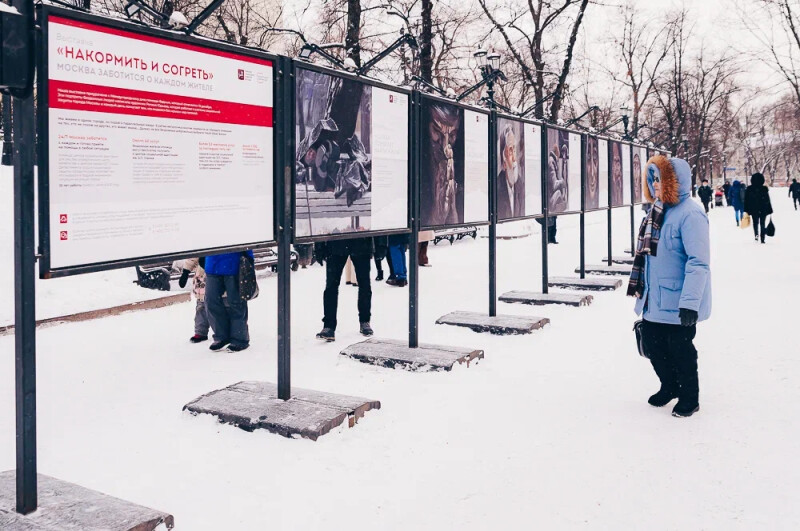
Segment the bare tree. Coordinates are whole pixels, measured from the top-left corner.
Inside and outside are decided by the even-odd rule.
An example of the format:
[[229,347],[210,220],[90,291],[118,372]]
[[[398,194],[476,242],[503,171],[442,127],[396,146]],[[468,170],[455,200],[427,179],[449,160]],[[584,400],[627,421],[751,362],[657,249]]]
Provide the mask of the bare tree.
[[[504,46],[518,70],[519,87],[517,100],[520,105],[527,100],[529,87],[536,101],[542,101],[547,91],[552,93],[552,101],[548,118],[554,122],[558,119],[565,96],[577,38],[589,0],[563,0],[556,2],[541,0],[528,0],[524,3],[514,3],[501,7],[489,7],[489,0],[477,0],[491,25],[490,34],[499,33]],[[548,49],[548,37],[561,33],[566,27],[568,36],[566,46],[555,45]],[[540,103],[534,110],[535,117],[545,118],[544,104]],[[557,81],[549,87],[545,81],[545,75],[553,75]],[[555,64],[556,72],[548,72],[548,66]]]

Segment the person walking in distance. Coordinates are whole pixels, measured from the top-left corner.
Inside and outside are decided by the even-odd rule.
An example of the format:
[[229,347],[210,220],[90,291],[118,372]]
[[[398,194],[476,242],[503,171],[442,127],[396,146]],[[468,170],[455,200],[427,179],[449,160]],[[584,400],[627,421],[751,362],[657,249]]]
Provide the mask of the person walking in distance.
[[728,200],[730,205],[734,208],[736,223],[738,227],[744,214],[744,187],[739,180],[734,180],[734,181],[729,191]]
[[800,183],[797,182],[797,179],[792,179],[792,183],[789,187],[789,197],[793,198],[794,208],[796,211],[798,208],[798,202],[800,202]]
[[[240,295],[239,286],[239,271],[241,252],[235,252],[208,256],[205,261],[206,269],[206,284],[205,299],[210,325],[213,332],[213,341],[209,348],[215,352],[229,345],[229,350],[235,352],[243,350],[249,347],[248,313],[248,302]],[[253,251],[247,251],[247,255],[252,259]],[[224,295],[228,303],[223,299]]]
[[727,180],[726,179],[722,187],[725,199],[727,206],[732,206],[731,203],[730,195],[731,183]]
[[769,194],[769,190],[765,185],[765,177],[760,173],[756,173],[751,176],[751,185],[747,187],[745,192],[744,209],[752,218],[752,223],[756,241],[759,241],[759,229],[760,231],[760,241],[764,245],[766,236],[765,232],[766,218],[773,213]]
[[654,407],[663,407],[677,397],[678,401],[673,410],[673,416],[687,417],[699,410],[699,390],[697,364],[697,351],[693,345],[697,323],[709,319],[711,310],[710,240],[708,217],[697,203],[691,200],[691,169],[686,161],[676,158],[669,159],[657,154],[648,161],[642,178],[645,197],[653,206],[641,226],[627,294],[636,298],[635,312],[642,317],[642,348],[650,360],[661,384],[660,390],[647,400]]
[[709,205],[711,202],[713,194],[713,191],[709,185],[708,180],[704,179],[702,182],[702,186],[698,189],[697,195],[699,196],[704,207],[706,213],[709,213]]
[[335,341],[335,333],[337,326],[337,318],[339,287],[343,271],[349,258],[352,262],[355,272],[358,288],[358,310],[360,326],[360,333],[365,336],[374,335],[370,324],[371,314],[371,301],[372,293],[371,288],[370,269],[373,253],[373,238],[358,238],[356,239],[340,240],[319,244],[321,258],[326,262],[326,285],[323,296],[324,315],[323,320],[323,330],[316,335],[317,339],[330,342]]

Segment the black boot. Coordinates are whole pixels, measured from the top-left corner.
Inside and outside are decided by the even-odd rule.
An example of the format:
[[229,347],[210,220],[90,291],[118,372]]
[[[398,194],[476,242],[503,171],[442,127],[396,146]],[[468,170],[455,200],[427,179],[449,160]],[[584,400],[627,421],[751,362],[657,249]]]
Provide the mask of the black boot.
[[383,270],[379,269],[375,280],[378,281],[382,281],[384,278]]
[[699,411],[699,404],[696,402],[688,403],[690,402],[684,400],[680,400],[673,409],[672,414],[675,417],[688,417],[692,416],[695,412]]
[[657,407],[662,407],[666,405],[674,399],[677,398],[677,394],[670,389],[662,387],[657,393],[653,395],[648,399],[648,403],[652,406]]

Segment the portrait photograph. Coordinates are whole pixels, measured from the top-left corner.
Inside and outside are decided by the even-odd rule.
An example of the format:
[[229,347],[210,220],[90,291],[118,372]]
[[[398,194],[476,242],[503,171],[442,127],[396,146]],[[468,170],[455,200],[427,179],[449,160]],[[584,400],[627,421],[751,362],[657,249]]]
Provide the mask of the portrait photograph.
[[621,143],[617,142],[610,142],[611,160],[611,206],[614,207],[622,206],[625,202],[624,197],[623,168]]
[[570,148],[568,132],[555,129],[547,129],[547,136],[548,155],[547,174],[548,211],[553,214],[567,212],[569,200],[568,178],[569,166],[569,152]]
[[586,150],[585,163],[586,167],[585,174],[586,179],[585,188],[586,197],[585,206],[585,210],[594,210],[600,207],[599,194],[600,196],[599,183],[599,163],[598,138],[589,136],[586,142]]
[[497,128],[497,167],[498,171],[496,183],[497,189],[497,212],[498,220],[505,220],[523,217],[526,215],[525,168],[525,150],[523,124],[522,122],[499,117]]

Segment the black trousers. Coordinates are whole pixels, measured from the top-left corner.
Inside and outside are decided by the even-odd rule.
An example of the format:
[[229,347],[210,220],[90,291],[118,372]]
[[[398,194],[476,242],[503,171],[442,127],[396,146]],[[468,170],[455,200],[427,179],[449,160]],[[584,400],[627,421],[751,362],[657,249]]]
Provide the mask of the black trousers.
[[706,214],[707,213],[709,213],[709,205],[710,201],[702,201],[702,202],[704,206]]
[[765,241],[765,236],[764,231],[766,223],[767,215],[765,214],[756,214],[752,216],[752,224],[754,231],[755,236],[758,237],[759,235],[759,227],[760,225],[761,242]]
[[[337,329],[337,315],[339,287],[343,270],[347,261],[347,256],[334,256],[328,258],[326,264],[326,286],[323,297],[324,311],[323,323],[326,328]],[[350,255],[354,267],[358,284],[358,309],[360,322],[369,322],[371,318],[371,293],[370,275],[371,257],[367,255]]]
[[697,363],[697,351],[692,343],[696,333],[696,326],[688,327],[677,325],[655,323],[644,320],[643,337],[644,347],[650,356],[650,360],[656,373],[660,380],[662,388],[673,393],[682,401],[692,404],[699,404],[699,387]]
[[793,197],[794,209],[797,210],[798,202],[800,202],[800,197]]

